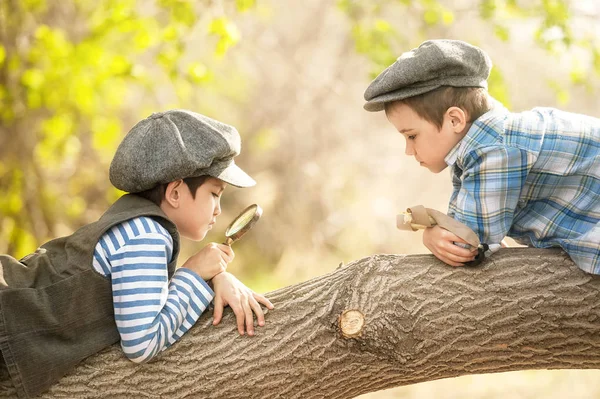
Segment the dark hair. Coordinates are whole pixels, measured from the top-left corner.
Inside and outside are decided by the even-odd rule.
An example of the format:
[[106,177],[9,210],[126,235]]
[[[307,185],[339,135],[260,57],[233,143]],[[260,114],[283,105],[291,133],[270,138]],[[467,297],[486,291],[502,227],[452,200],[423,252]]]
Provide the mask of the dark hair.
[[[135,194],[154,203],[159,206],[165,198],[166,190],[169,183],[162,183],[150,189],[140,192]],[[200,176],[184,178],[183,181],[188,187],[190,191],[193,199],[195,197],[197,189],[211,176],[205,175]]]
[[472,122],[491,109],[490,98],[486,89],[474,87],[460,87],[442,86],[427,93],[391,102],[385,104],[385,110],[387,114],[396,104],[405,104],[413,110],[422,118],[435,125],[441,129],[443,122],[444,115],[449,108],[454,106],[462,109],[467,114],[468,122]]

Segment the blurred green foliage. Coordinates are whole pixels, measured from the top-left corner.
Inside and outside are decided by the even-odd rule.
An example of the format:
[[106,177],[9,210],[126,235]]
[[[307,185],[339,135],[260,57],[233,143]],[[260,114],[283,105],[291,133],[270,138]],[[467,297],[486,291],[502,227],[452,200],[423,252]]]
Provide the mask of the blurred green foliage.
[[[376,0],[367,2],[355,0],[338,0],[337,5],[350,18],[357,52],[366,56],[372,63],[372,70],[371,74],[373,78],[384,68],[393,63],[399,55],[397,49],[409,49],[415,47],[439,27],[450,25],[456,22],[457,15],[476,12],[478,17],[488,23],[498,39],[502,41],[511,40],[511,33],[507,25],[509,21],[529,19],[536,21],[537,27],[534,33],[535,42],[542,48],[552,53],[559,54],[573,47],[579,47],[591,55],[592,62],[585,66],[574,62],[571,78],[571,83],[593,89],[586,78],[589,73],[600,77],[600,44],[594,35],[575,36],[571,27],[573,13],[572,5],[576,1],[562,0],[539,0],[529,1],[507,0],[474,0],[469,8],[463,4],[460,10],[450,1],[426,0]],[[502,71],[494,67],[489,80],[490,93],[501,102],[510,106],[510,99]],[[415,23],[418,34],[402,31],[397,22],[399,18],[410,19],[413,23],[415,14],[420,17]],[[550,82],[560,102],[564,103],[569,100],[567,92],[559,83]],[[476,32],[473,32],[472,43],[477,44]],[[408,22],[401,25],[408,28]]]
[[[0,235],[0,250],[20,257],[34,250],[38,245],[60,233],[59,226],[77,226],[86,222],[84,213],[92,208],[102,209],[120,194],[97,175],[100,164],[104,170],[124,133],[124,120],[135,121],[150,110],[136,109],[135,105],[142,96],[161,96],[155,92],[159,82],[168,82],[174,89],[178,103],[184,103],[195,88],[211,84],[213,74],[206,62],[206,58],[223,56],[240,38],[240,33],[230,15],[253,10],[254,0],[237,0],[234,6],[224,9],[207,1],[175,0],[88,0],[68,1],[46,0],[3,0],[0,4]],[[212,45],[212,50],[187,55],[191,39],[199,36]]]
[[[0,5],[0,252],[20,257],[32,251],[40,244],[59,235],[68,234],[78,227],[95,219],[122,193],[111,187],[105,174],[115,149],[128,128],[151,112],[182,104],[198,105],[198,89],[229,98],[235,107],[247,101],[248,83],[241,74],[227,76],[228,85],[218,78],[220,63],[245,36],[237,21],[242,14],[269,6],[255,0],[228,2],[205,0],[1,0]],[[583,49],[591,62],[575,60],[570,78],[573,84],[590,88],[589,74],[600,75],[600,48],[596,35],[577,36],[572,28],[573,7],[568,0],[472,0],[472,6],[459,9],[451,1],[423,0],[337,0],[337,7],[347,18],[356,52],[369,59],[372,77],[394,61],[402,50],[414,47],[427,38],[441,35],[465,14],[487,22],[499,41],[511,40],[510,20],[528,19],[536,22],[534,39],[540,47],[557,54],[574,47]],[[257,127],[247,146],[254,157],[276,148],[279,139],[268,124]],[[510,98],[502,71],[495,67],[490,78],[490,92],[508,106]],[[549,82],[561,101],[568,102],[568,92],[560,82]],[[283,188],[293,192],[294,182]],[[473,42],[477,45],[477,33],[473,31]],[[212,110],[220,104],[204,105]]]

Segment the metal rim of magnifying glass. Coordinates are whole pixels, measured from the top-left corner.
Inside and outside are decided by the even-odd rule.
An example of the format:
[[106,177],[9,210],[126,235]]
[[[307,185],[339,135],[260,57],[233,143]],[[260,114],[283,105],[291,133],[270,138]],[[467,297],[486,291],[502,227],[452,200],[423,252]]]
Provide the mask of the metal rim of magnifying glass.
[[[244,235],[256,222],[260,218],[262,214],[262,208],[257,204],[252,204],[244,209],[230,224],[227,228],[225,232],[226,238],[225,244],[228,245],[236,241]],[[245,214],[253,208],[255,208],[254,214],[248,223],[238,231],[232,235],[228,235],[228,231],[233,227],[240,216]]]

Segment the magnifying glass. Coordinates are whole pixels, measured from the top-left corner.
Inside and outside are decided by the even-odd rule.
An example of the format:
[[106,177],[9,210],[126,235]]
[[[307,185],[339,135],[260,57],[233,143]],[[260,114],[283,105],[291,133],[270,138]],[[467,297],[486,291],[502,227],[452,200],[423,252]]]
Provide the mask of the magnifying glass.
[[257,203],[249,206],[240,213],[231,223],[227,228],[225,232],[226,239],[224,244],[229,246],[239,239],[249,230],[250,230],[262,215],[262,209]]

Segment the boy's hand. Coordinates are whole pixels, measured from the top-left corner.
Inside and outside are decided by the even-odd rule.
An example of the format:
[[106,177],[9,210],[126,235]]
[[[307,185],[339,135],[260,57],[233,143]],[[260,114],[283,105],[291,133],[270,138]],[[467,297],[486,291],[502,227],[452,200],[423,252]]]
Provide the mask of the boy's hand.
[[187,260],[182,266],[190,269],[197,273],[203,280],[209,280],[218,274],[223,272],[227,269],[227,265],[234,259],[234,253],[231,247],[223,244],[210,243],[201,250]]
[[477,248],[471,249],[466,249],[454,244],[453,242],[463,243],[468,245],[468,243],[459,237],[438,225],[425,229],[423,235],[423,244],[439,259],[445,263],[452,266],[464,266],[464,263],[474,260],[474,259],[477,254]]
[[254,336],[253,311],[256,315],[259,327],[265,325],[264,315],[259,302],[266,306],[269,310],[275,308],[270,301],[263,296],[254,292],[248,288],[230,273],[224,272],[215,276],[212,280],[215,294],[214,303],[214,314],[213,325],[217,325],[221,320],[224,307],[228,305],[231,307],[236,316],[238,330],[241,336],[244,334],[244,326],[247,331],[249,336]]

